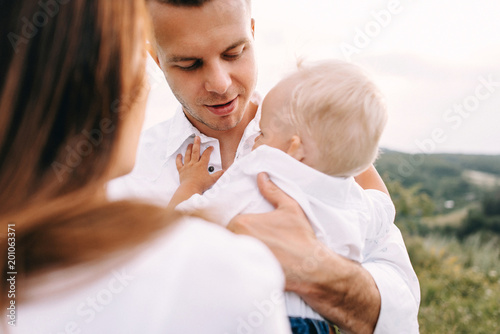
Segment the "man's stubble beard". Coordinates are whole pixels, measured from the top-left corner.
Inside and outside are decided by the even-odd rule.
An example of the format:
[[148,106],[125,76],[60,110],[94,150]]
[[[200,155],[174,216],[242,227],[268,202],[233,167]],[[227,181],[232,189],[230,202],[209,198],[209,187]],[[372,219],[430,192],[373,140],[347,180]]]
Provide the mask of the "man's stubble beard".
[[[184,113],[190,116],[200,123],[204,125],[210,129],[216,131],[225,131],[230,130],[237,126],[241,122],[245,115],[247,107],[250,102],[250,98],[247,99],[243,106],[243,111],[237,115],[233,114],[225,116],[220,117],[221,121],[225,118],[231,118],[237,116],[238,118],[229,124],[224,124],[224,122],[217,122],[211,123],[205,120],[192,110],[182,98],[178,95],[174,93],[174,95],[181,105]],[[208,104],[211,104],[211,101],[217,101],[213,103],[217,103],[225,99],[210,99]],[[238,94],[237,98],[240,99],[245,94]],[[238,108],[241,109],[241,101],[237,101],[239,102]]]

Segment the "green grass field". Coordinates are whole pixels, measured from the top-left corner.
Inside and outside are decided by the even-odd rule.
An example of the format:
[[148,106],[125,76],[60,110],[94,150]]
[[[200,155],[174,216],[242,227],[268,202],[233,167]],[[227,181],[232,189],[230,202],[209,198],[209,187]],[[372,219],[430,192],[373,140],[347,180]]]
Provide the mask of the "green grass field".
[[480,236],[473,236],[462,244],[456,240],[446,238],[413,236],[406,238],[407,247],[421,285],[421,304],[419,314],[420,333],[500,333],[500,250],[498,237],[482,244]]
[[[400,152],[384,151],[376,165],[390,191],[398,213],[396,223],[402,230],[411,260],[420,282],[421,290],[421,303],[419,313],[420,333],[500,333],[500,156],[437,154],[413,156]],[[411,165],[411,161],[420,163]]]

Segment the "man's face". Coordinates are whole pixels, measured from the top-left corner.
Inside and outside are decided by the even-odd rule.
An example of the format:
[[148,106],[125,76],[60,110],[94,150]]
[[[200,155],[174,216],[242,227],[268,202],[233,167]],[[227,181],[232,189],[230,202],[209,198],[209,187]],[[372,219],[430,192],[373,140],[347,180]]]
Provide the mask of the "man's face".
[[253,47],[253,22],[246,0],[213,0],[200,7],[177,7],[163,4],[153,1],[149,3],[149,9],[152,15],[157,46],[157,53],[159,64],[173,93],[182,105],[185,113],[192,123],[203,131],[205,126],[212,130],[223,131],[232,129],[242,120],[244,113],[255,88],[257,73]]

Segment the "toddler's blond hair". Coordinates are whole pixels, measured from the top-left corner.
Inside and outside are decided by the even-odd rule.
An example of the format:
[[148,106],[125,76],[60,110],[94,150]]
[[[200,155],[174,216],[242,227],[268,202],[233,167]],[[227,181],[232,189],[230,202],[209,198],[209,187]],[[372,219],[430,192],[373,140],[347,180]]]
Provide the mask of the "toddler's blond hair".
[[315,168],[329,175],[345,177],[357,175],[367,169],[375,160],[378,155],[378,143],[388,118],[385,102],[378,88],[359,67],[353,64],[337,60],[329,60],[308,64],[298,63],[298,70],[285,79],[297,80],[298,84],[291,90],[288,106],[291,123],[301,137],[312,139],[318,148],[320,160]]

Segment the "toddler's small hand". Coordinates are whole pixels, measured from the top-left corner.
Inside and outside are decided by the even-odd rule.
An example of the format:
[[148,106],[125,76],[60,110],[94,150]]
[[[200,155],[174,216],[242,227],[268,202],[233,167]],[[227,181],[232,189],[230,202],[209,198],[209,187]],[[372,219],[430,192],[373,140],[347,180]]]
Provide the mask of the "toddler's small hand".
[[214,149],[212,146],[208,147],[200,157],[200,146],[201,142],[200,138],[196,136],[193,144],[189,144],[186,150],[183,163],[182,155],[180,153],[176,158],[176,166],[179,173],[179,177],[181,186],[190,188],[194,192],[201,194],[208,189],[222,176],[223,172],[222,170],[211,174],[208,171],[208,167],[210,156]]

